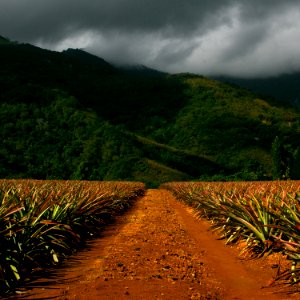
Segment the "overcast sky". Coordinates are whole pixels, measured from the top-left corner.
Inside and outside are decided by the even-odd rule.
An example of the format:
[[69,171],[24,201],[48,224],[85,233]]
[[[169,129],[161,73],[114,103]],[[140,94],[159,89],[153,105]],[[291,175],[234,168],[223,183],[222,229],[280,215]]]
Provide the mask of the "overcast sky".
[[67,48],[82,48],[107,60],[119,63],[136,63],[170,72],[190,72],[207,75],[230,75],[248,77],[258,77],[271,76],[300,70],[300,0],[0,0],[0,35],[22,42],[27,42],[41,47],[60,51]]

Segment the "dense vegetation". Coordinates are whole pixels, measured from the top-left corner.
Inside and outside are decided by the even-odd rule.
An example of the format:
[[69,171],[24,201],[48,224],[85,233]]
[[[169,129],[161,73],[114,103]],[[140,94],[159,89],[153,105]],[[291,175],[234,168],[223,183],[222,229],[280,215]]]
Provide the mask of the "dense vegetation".
[[0,180],[0,297],[11,293],[19,286],[51,267],[55,266],[62,262],[65,258],[84,246],[87,240],[99,236],[100,231],[119,214],[129,208],[138,197],[143,195],[145,190],[145,184],[136,182],[110,182],[88,181],[60,181],[14,180]]
[[245,90],[199,76],[188,74],[171,75],[144,68],[116,68],[100,58],[78,49],[70,49],[60,53],[46,50],[26,44],[19,44],[0,37],[0,134],[3,142],[0,151],[0,178],[9,178],[108,180],[130,180],[143,181],[149,186],[158,186],[161,182],[198,179],[207,180],[264,180],[274,178],[299,178],[300,133],[299,112],[294,108],[275,102],[261,99]]
[[248,89],[258,94],[262,95],[271,99],[275,99],[282,102],[288,103],[299,108],[300,106],[300,92],[299,88],[300,82],[300,72],[296,72],[292,73],[288,73],[266,78],[239,78],[235,77],[223,76],[214,77],[215,79],[237,85]]
[[275,181],[255,182],[203,182],[165,183],[160,187],[170,190],[177,199],[194,208],[195,215],[199,218],[204,218],[210,222],[211,229],[218,232],[221,238],[225,240],[228,245],[239,244],[240,254],[246,258],[262,257],[271,254],[280,252],[287,259],[292,261],[290,268],[283,270],[279,267],[275,280],[283,279],[289,281],[287,283],[299,283],[300,268],[298,266],[300,259],[299,210],[299,181]]

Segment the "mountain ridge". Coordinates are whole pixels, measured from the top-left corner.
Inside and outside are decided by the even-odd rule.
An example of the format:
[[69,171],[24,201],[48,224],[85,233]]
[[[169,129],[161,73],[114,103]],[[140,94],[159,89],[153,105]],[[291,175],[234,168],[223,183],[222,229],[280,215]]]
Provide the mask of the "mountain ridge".
[[265,78],[255,78],[245,79],[236,77],[224,76],[216,76],[211,78],[213,78],[226,83],[236,84],[237,85],[248,89],[257,94],[261,95],[262,97],[273,98],[283,103],[287,103],[300,108],[300,72],[295,72],[293,73],[287,73]]
[[[5,178],[69,179],[102,180],[142,180],[149,186],[157,186],[163,182],[177,180],[265,180],[273,178],[299,178],[298,159],[300,135],[300,112],[290,105],[260,97],[247,90],[194,74],[168,74],[145,67],[119,68],[96,56],[81,49],[70,49],[60,52],[47,50],[27,44],[0,43],[0,62],[2,67],[0,71],[0,132],[4,144],[0,152],[0,177]],[[273,152],[275,145],[279,150],[280,169],[276,171]],[[279,139],[278,145],[273,144]]]

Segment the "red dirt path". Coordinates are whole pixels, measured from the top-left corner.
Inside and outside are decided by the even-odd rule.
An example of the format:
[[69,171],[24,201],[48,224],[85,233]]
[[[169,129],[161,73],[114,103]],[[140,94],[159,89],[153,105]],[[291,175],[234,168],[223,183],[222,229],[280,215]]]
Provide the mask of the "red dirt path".
[[[35,282],[34,287],[18,298],[27,299],[127,299],[269,299],[291,299],[291,295],[273,293],[277,291],[272,287],[266,287],[277,271],[268,260],[255,260],[247,261],[237,258],[237,249],[227,246],[208,230],[207,223],[195,219],[188,208],[176,201],[168,191],[162,190],[148,190],[145,196],[137,201],[133,209],[117,220],[116,224],[109,226],[105,231],[103,237],[92,242],[89,250],[82,251],[66,262],[65,267],[57,271],[55,275],[50,278]],[[293,299],[300,299],[300,295],[294,295]]]

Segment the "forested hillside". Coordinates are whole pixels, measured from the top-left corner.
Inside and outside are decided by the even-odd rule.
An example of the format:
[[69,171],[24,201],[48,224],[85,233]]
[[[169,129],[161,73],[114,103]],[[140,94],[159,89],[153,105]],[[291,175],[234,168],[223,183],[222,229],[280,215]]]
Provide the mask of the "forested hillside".
[[156,186],[165,181],[200,180],[260,180],[274,178],[299,178],[300,134],[299,113],[295,108],[272,101],[264,100],[245,90],[192,74],[170,75],[143,67],[131,68],[116,68],[100,58],[78,49],[70,49],[61,53],[46,50],[26,44],[19,44],[0,37],[0,133],[3,141],[0,150],[0,178],[11,178],[117,180],[133,180],[144,181],[150,186]]
[[298,72],[288,74],[282,74],[277,76],[265,78],[241,78],[222,76],[224,77],[216,77],[216,79],[225,82],[234,84],[248,89],[258,94],[262,95],[271,99],[275,99],[281,102],[290,104],[299,108],[300,106],[300,73]]

